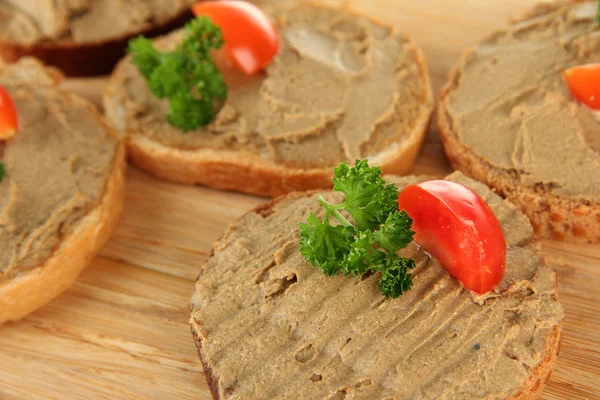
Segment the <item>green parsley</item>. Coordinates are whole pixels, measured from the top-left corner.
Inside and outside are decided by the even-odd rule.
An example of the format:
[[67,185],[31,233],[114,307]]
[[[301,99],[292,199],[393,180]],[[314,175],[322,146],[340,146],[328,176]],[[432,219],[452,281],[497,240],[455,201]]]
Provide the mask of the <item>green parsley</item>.
[[597,16],[596,14],[596,16],[598,24],[600,25],[600,0],[598,2]]
[[0,162],[0,181],[1,183],[4,178],[6,171],[5,172],[5,167],[4,163]]
[[[412,240],[414,233],[411,229],[412,221],[406,212],[398,210],[398,190],[393,184],[386,184],[379,167],[369,167],[366,160],[357,160],[355,167],[349,167],[348,163],[343,163],[335,168],[334,190],[344,193],[345,201],[340,204],[330,204],[322,196],[318,200],[325,210],[323,221],[314,213],[310,214],[305,222],[299,224],[300,232],[300,251],[307,261],[328,275],[335,275],[341,270],[345,276],[350,274],[358,276],[368,271],[381,273],[379,286],[385,296],[395,298],[412,287],[411,273],[407,272],[415,267],[414,260],[401,257],[397,254],[398,250],[407,246]],[[354,224],[341,214],[344,209],[353,218]],[[332,217],[337,220],[338,224],[330,224]]]
[[211,49],[218,49],[224,44],[221,30],[207,17],[199,17],[186,24],[183,40],[179,46],[171,52],[161,53],[154,46],[152,41],[142,36],[130,41],[128,50],[133,56],[132,62],[146,79],[151,92],[158,98],[167,98],[169,102],[167,121],[172,125],[184,131],[189,131],[208,124],[213,120],[214,116],[227,97],[227,88],[223,76],[214,63],[210,55]]

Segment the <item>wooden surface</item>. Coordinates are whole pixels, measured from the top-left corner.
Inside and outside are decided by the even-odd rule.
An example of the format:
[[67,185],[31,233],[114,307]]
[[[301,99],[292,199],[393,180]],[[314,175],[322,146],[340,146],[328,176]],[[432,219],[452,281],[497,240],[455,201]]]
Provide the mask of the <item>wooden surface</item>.
[[[109,244],[70,290],[46,307],[22,321],[0,327],[0,399],[210,399],[209,393],[189,330],[187,306],[200,265],[206,260],[212,242],[219,237],[228,224],[263,200],[233,193],[224,193],[204,188],[179,186],[160,182],[130,167],[125,211],[120,224]],[[555,266],[559,276],[559,294],[566,311],[562,347],[551,383],[542,394],[543,399],[600,399],[600,246],[545,242],[544,246],[547,259]],[[519,0],[378,0],[354,0],[357,6],[410,32],[426,52],[436,93],[461,52],[484,35],[503,24],[510,17],[523,11],[533,1]],[[450,171],[433,128],[413,172],[442,175]],[[97,101],[104,83],[102,79],[68,82],[66,86]]]

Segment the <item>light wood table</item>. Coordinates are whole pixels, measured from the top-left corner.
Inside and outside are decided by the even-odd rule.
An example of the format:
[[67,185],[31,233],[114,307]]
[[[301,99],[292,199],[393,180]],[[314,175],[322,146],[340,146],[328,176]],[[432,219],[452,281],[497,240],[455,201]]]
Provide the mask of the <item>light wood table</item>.
[[[212,242],[219,237],[228,224],[263,200],[253,197],[201,188],[162,183],[130,167],[125,211],[120,224],[109,244],[69,291],[47,306],[22,321],[0,327],[0,399],[209,399],[210,395],[189,330],[187,307],[200,266],[207,258]],[[549,241],[544,243],[545,255],[559,273],[559,294],[566,311],[562,347],[552,380],[542,395],[543,399],[600,399],[600,245],[573,245]],[[449,69],[457,60],[462,51],[530,5],[532,0],[354,0],[356,6],[411,33],[425,51],[437,95]],[[436,132],[433,127],[413,172],[419,174],[443,175],[450,171]],[[66,86],[98,102],[105,81],[101,79],[68,81]]]

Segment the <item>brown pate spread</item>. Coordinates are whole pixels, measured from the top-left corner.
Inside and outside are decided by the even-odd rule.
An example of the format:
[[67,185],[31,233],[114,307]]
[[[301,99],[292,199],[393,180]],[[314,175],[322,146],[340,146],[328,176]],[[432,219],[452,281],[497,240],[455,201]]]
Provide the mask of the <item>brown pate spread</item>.
[[[329,277],[307,263],[299,252],[298,224],[312,211],[323,217],[317,194],[295,194],[266,211],[249,213],[231,227],[214,246],[214,254],[203,267],[191,303],[191,327],[201,340],[201,356],[214,377],[221,399],[237,398],[418,399],[506,399],[517,392],[542,360],[564,313],[557,299],[555,275],[540,256],[538,245],[532,241],[532,228],[527,218],[510,203],[501,199],[484,185],[456,173],[447,178],[472,188],[486,200],[501,223],[507,244],[507,272],[498,287],[487,294],[477,295],[465,289],[434,260],[413,244],[403,251],[404,255],[414,257],[417,265],[413,273],[414,287],[397,299],[384,298],[378,286],[379,274],[365,275],[361,278],[337,276]],[[400,188],[417,180],[409,177],[393,179]],[[341,200],[339,193],[328,192],[321,195],[334,202]]]
[[22,272],[39,266],[49,257],[65,235],[70,233],[76,224],[97,204],[105,190],[106,183],[116,153],[118,141],[105,127],[97,113],[88,102],[60,91],[55,84],[57,77],[49,75],[39,63],[29,58],[11,66],[0,66],[0,83],[10,94],[18,110],[19,132],[14,138],[0,144],[3,148],[3,155],[0,160],[5,163],[7,173],[0,185],[0,283]]
[[597,1],[561,2],[540,5],[527,17],[492,35],[463,59],[455,86],[445,100],[452,131],[458,136],[461,142],[494,166],[516,172],[524,185],[550,191],[557,195],[591,199],[600,197],[600,114],[577,102],[570,93],[563,79],[562,71],[572,66],[600,62],[600,29],[596,20]]
[[167,23],[188,9],[196,0],[30,0],[0,0],[0,39],[6,40],[23,45],[30,45],[51,42],[95,43],[121,38]]
[[[407,139],[420,123],[423,130],[432,109],[432,97],[419,51],[412,41],[393,27],[375,21],[347,6],[326,6],[320,3],[303,2],[271,11],[281,37],[280,52],[264,72],[247,78],[232,70],[224,71],[229,88],[228,99],[213,123],[208,126],[186,134],[166,123],[167,102],[155,98],[149,91],[145,81],[128,59],[122,63],[114,75],[111,90],[125,105],[125,118],[123,130],[140,133],[166,146],[189,150],[204,148],[245,153],[248,157],[257,157],[292,167],[329,167],[342,161],[368,157]],[[167,49],[176,46],[181,39],[181,32],[177,32],[158,42],[161,47]]]

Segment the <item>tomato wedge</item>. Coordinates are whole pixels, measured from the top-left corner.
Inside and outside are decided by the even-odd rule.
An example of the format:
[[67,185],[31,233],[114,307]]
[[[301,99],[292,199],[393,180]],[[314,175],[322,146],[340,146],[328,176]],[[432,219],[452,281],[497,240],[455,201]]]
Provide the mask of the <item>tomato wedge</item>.
[[413,220],[414,240],[439,260],[442,266],[468,289],[478,293],[488,292],[500,282],[504,274],[506,259],[506,246],[501,226],[486,202],[477,194],[464,186],[454,182],[442,180],[434,180],[408,186],[401,192],[398,200],[400,209],[405,210]]
[[563,71],[563,76],[568,87],[572,95],[580,102],[595,110],[600,110],[600,63],[596,63],[572,67]]
[[18,127],[17,111],[14,102],[6,90],[0,86],[0,141],[4,141],[10,139],[17,133]]
[[280,44],[278,34],[274,26],[266,15],[256,6],[244,1],[222,0],[220,1],[202,1],[192,6],[192,10],[196,16],[208,16],[223,31],[224,45],[224,50],[235,66],[244,73],[251,75],[265,68],[273,59],[278,52]]

